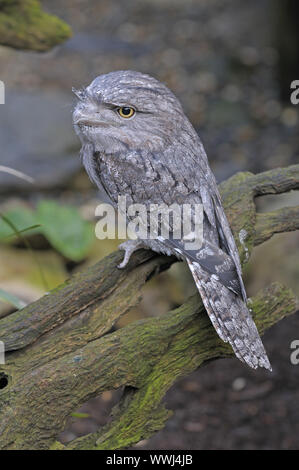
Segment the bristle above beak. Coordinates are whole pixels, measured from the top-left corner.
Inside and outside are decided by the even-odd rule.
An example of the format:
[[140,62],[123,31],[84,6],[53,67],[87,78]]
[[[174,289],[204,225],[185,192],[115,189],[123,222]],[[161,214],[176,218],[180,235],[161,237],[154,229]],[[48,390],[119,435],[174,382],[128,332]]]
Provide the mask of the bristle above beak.
[[72,86],[72,91],[78,99],[82,101],[85,97],[86,96],[86,92],[84,88],[80,89],[78,89],[78,90],[73,87]]

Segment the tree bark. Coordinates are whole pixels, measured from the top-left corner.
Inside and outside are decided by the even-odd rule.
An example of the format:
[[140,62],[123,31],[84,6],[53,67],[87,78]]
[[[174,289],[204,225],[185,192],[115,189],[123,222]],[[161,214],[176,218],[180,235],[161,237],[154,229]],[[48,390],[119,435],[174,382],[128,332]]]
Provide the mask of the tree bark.
[[[139,250],[124,270],[116,269],[124,253],[115,252],[88,269],[77,274],[64,284],[22,310],[0,319],[0,340],[5,343],[6,365],[0,365],[0,449],[118,449],[127,447],[149,436],[163,427],[171,412],[162,405],[163,396],[176,380],[190,373],[208,361],[234,356],[231,347],[218,338],[204,310],[199,295],[195,295],[177,309],[162,316],[134,322],[116,331],[112,329],[118,319],[140,300],[142,287],[148,279],[169,267],[176,259],[155,254],[151,251]],[[243,264],[248,261],[253,247],[267,240],[275,233],[299,229],[299,208],[287,208],[264,214],[257,214],[254,199],[265,194],[277,194],[299,188],[299,164],[283,169],[276,169],[256,175],[245,173],[235,175],[220,186],[225,209],[233,230]],[[110,422],[96,432],[74,440],[65,446],[57,442],[57,436],[63,430],[67,417],[87,400],[105,391],[125,387],[120,403],[113,409]],[[249,303],[260,334],[284,317],[295,313],[298,305],[294,294],[284,286],[274,283],[257,294]],[[240,235],[241,229],[246,231],[245,243]]]

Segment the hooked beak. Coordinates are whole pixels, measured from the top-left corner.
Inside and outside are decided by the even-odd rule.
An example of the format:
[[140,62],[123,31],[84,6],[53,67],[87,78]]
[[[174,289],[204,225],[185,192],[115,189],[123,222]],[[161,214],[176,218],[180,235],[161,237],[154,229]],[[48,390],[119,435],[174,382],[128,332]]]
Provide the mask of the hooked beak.
[[81,107],[76,107],[73,113],[73,124],[79,126],[88,126],[97,127],[103,125],[103,123],[99,121],[96,120],[94,116],[92,116],[87,112],[81,109],[79,108]]
[[89,106],[85,106],[86,100],[88,96],[86,89],[78,89],[72,88],[72,91],[75,95],[80,101],[75,108],[73,114],[73,123],[75,126],[82,127],[86,126],[91,127],[103,127],[107,126],[107,123],[103,121],[100,121],[100,115],[95,109],[94,114],[90,108],[93,104],[88,101]]
[[86,116],[81,116],[77,118],[75,117],[74,116],[73,122],[75,125],[82,126],[91,126],[96,127],[101,126],[105,123],[95,121],[90,118]]

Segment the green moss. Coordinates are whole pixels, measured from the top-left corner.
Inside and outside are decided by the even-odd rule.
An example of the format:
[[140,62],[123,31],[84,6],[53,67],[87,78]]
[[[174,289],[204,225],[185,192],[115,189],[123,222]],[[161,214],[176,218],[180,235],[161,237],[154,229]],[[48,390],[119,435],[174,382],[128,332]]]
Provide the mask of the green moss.
[[0,37],[1,44],[9,46],[18,49],[26,49],[38,51],[46,51],[66,40],[71,36],[71,29],[67,24],[58,18],[42,11],[38,0],[0,0]]

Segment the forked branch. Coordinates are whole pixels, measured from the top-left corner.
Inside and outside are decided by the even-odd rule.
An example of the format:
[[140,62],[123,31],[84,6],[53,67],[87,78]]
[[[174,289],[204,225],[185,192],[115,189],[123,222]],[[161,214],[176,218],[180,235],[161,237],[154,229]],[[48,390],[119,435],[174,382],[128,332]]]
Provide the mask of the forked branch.
[[[117,449],[129,446],[161,429],[171,413],[162,404],[163,396],[177,379],[190,373],[207,361],[233,356],[231,348],[219,340],[204,311],[199,296],[194,296],[177,309],[159,317],[139,321],[112,332],[112,328],[120,317],[139,302],[142,288],[149,278],[170,266],[176,259],[141,250],[133,256],[125,271],[116,268],[122,257],[122,252],[115,252],[92,267],[74,276],[66,283],[24,309],[0,319],[0,339],[6,346],[6,364],[0,367],[0,382],[7,385],[0,389],[0,449],[44,449],[53,448],[76,449]],[[257,214],[253,198],[265,194],[276,194],[299,188],[299,164],[283,169],[277,169],[256,175],[245,173],[237,174],[221,185],[223,202],[244,262],[248,260],[254,246],[262,243],[276,233],[296,230],[299,226],[299,208],[287,208],[266,214]],[[64,427],[67,417],[83,403],[104,391],[124,387],[123,397],[113,412],[111,421],[95,433],[79,438],[64,446],[56,441],[58,434]],[[297,309],[297,302],[293,293],[287,288],[275,283],[256,295],[250,305],[260,333]]]

